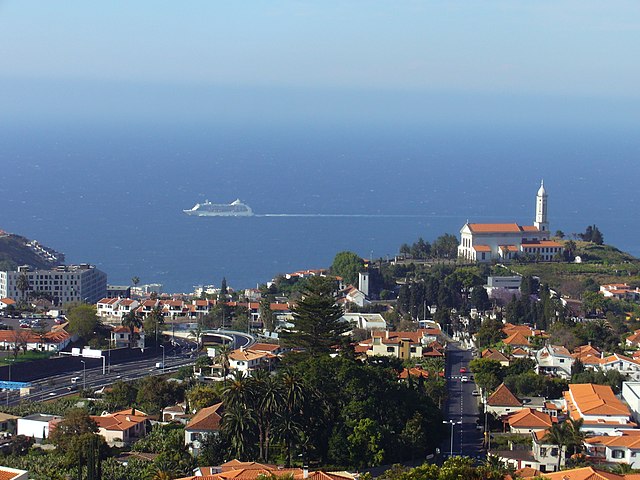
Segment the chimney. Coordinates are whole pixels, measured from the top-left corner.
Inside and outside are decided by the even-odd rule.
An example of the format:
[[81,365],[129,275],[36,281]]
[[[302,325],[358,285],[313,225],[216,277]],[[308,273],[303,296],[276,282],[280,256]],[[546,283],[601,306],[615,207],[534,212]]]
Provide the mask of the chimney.
[[389,337],[389,330],[387,330],[385,331],[386,339],[390,338]]

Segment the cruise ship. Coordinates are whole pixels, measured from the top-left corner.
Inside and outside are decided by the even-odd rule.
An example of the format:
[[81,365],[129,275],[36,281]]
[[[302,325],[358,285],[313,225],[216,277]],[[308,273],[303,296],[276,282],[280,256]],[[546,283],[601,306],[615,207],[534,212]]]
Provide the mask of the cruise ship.
[[243,203],[238,199],[237,199],[229,204],[214,204],[207,200],[203,203],[198,203],[192,208],[187,210],[183,210],[184,214],[195,216],[253,216],[253,211],[249,206]]

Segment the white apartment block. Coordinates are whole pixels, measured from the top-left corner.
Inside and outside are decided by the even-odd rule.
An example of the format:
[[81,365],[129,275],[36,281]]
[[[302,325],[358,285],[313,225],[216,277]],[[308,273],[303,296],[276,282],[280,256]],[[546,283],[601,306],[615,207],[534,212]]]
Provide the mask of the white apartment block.
[[17,271],[0,271],[0,298],[8,297],[14,299],[21,299],[23,294],[18,288],[18,279],[22,274],[26,275],[29,282],[31,292],[41,292],[50,294],[56,304],[63,304],[71,302],[79,302],[94,303],[106,296],[107,284],[107,275],[93,265],[82,264],[74,265],[60,266],[50,270],[31,270],[25,266],[19,267]]

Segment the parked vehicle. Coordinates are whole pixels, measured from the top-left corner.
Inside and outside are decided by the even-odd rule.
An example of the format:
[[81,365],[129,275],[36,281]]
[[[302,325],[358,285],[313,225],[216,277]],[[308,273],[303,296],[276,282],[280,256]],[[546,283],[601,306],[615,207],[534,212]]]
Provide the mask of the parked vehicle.
[[467,383],[469,380],[467,376],[462,376],[461,378],[461,382],[463,383]]

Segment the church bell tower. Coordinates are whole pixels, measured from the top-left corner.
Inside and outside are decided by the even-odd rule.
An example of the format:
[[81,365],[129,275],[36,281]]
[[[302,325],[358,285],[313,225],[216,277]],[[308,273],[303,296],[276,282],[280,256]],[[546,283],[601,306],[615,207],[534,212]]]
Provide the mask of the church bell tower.
[[547,215],[547,194],[544,185],[543,181],[541,181],[541,185],[537,193],[536,198],[536,213],[535,217],[534,226],[538,228],[539,231],[549,232],[549,225]]

